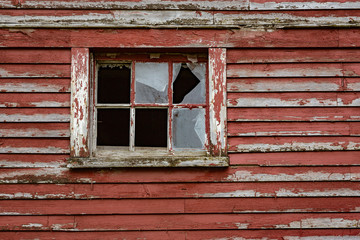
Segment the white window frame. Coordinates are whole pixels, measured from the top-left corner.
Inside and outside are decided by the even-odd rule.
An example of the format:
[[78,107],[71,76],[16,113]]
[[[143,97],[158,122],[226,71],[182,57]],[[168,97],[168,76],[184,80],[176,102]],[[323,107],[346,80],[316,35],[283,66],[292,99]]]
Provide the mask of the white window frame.
[[101,154],[94,154],[92,134],[93,113],[91,109],[92,94],[91,83],[92,78],[90,52],[88,48],[71,48],[72,59],[71,64],[71,114],[70,129],[71,133],[70,142],[70,157],[68,165],[69,168],[90,168],[113,167],[223,167],[229,165],[227,154],[227,140],[226,136],[227,132],[226,103],[226,48],[209,48],[208,53],[209,109],[209,129],[210,139],[209,148],[206,155],[200,155],[182,152],[174,155],[162,154],[157,151],[138,151],[134,156],[129,156],[128,152],[116,150]]

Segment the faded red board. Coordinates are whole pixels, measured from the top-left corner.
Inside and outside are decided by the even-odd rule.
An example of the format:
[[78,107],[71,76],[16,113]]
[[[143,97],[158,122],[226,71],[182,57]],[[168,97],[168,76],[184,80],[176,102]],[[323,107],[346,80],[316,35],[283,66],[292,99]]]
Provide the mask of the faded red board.
[[360,113],[358,108],[354,107],[348,107],[344,108],[338,107],[314,108],[305,107],[297,108],[261,108],[228,108],[227,113],[228,121],[360,121]]
[[291,213],[287,214],[185,214],[163,215],[117,215],[83,216],[0,216],[0,222],[3,230],[69,230],[73,229],[82,230],[177,230],[189,229],[193,230],[202,229],[275,229],[280,227],[285,228],[301,229],[324,228],[355,228],[360,220],[358,213],[319,213],[315,215],[307,213]]
[[235,153],[229,154],[230,162],[231,165],[235,165],[239,164],[246,165],[277,166],[275,165],[284,166],[303,166],[316,165],[320,166],[333,165],[358,165],[360,157],[360,151],[331,151],[327,152],[303,152],[300,154],[297,152],[266,153]]
[[330,175],[334,173],[315,173],[313,175],[327,178],[327,182],[286,182],[286,176],[276,178],[280,181],[276,183],[270,182],[273,179],[268,178],[268,182],[254,183],[255,182],[239,183],[173,183],[169,184],[165,183],[127,184],[62,184],[58,185],[48,184],[4,184],[0,186],[2,199],[108,199],[132,199],[137,198],[146,199],[161,198],[165,199],[176,198],[229,198],[278,197],[357,197],[360,191],[360,187],[358,183],[349,181],[345,182],[337,182],[333,180]]
[[292,151],[325,151],[348,150],[360,150],[360,139],[357,137],[333,137],[329,136],[319,137],[272,137],[228,137],[229,147],[229,151],[234,152],[269,152]]
[[[293,49],[229,49],[227,52],[227,63],[270,63],[313,62],[317,62],[321,63],[326,62],[360,62],[360,49],[336,49],[332,48],[328,49]],[[291,12],[291,14],[303,14],[308,16],[311,14],[308,12]],[[335,13],[332,10],[331,14]],[[319,13],[315,12],[314,14]]]
[[70,107],[70,93],[6,93],[0,95],[0,107]]
[[60,138],[63,137],[70,137],[70,127],[69,123],[0,123],[0,137],[56,137]]
[[0,117],[0,121],[5,122],[70,122],[70,108],[5,108],[1,110]]
[[325,136],[360,136],[360,124],[357,122],[228,122],[228,136]]
[[27,65],[23,64],[19,65],[20,64],[0,64],[0,78],[54,78],[58,77],[59,78],[70,78],[70,65],[60,65],[42,64],[36,65],[38,64],[31,64]]
[[18,79],[11,78],[7,79],[0,79],[0,92],[70,92],[70,79],[30,79],[32,78]]
[[47,139],[45,138],[41,139],[33,138],[35,139],[25,138],[2,138],[0,141],[0,153],[22,153],[20,154],[29,153],[33,154],[38,153],[50,154],[69,153],[69,139]]
[[[339,37],[339,30],[320,29],[283,29],[271,31],[257,30],[259,31],[237,30],[213,30],[207,29],[197,30],[186,29],[182,30],[170,29],[108,29],[79,29],[75,30],[37,29],[19,29],[15,30],[3,29],[0,32],[0,46],[5,47],[110,47],[114,48],[125,47],[174,47],[188,47],[192,48],[213,47],[316,47],[339,47],[339,43],[344,47],[351,46],[355,47],[360,45],[358,42],[354,41],[360,32],[360,29],[345,29],[341,31]],[[344,41],[339,42],[339,38],[346,39],[347,43]],[[307,38],[307,42],[302,40]]]
[[133,199],[129,200],[50,200],[4,200],[0,201],[0,215],[73,215],[98,214],[102,215],[107,214],[160,214],[165,213],[169,214],[186,213],[278,213],[280,212],[289,213],[304,212],[302,213],[319,212],[359,212],[360,202],[354,200],[354,198],[323,198],[232,198],[210,199],[155,199],[137,200]]
[[[290,181],[360,181],[360,167],[356,166],[326,167],[321,166],[317,167],[313,166],[307,167],[303,166],[287,168],[281,167],[265,167],[243,166],[233,166],[228,168],[144,168],[94,169],[72,170],[71,171],[67,168],[52,168],[12,169],[0,169],[0,182],[5,183],[89,183],[137,183],[141,182],[145,183],[154,182],[242,182],[264,182],[271,181],[275,182]],[[66,140],[61,140],[60,143],[66,145]],[[47,140],[51,143],[56,140]],[[41,144],[46,144],[46,141],[42,141]],[[24,144],[20,138],[20,143]]]
[[[18,63],[22,64],[27,63],[65,63],[70,64],[71,59],[70,54],[70,49],[0,49],[0,63]],[[13,12],[15,10],[9,10]]]
[[303,93],[299,92],[293,93],[228,93],[228,107],[326,107],[349,106],[349,107],[356,106],[360,106],[360,92],[339,92],[341,93],[333,92],[307,92]]

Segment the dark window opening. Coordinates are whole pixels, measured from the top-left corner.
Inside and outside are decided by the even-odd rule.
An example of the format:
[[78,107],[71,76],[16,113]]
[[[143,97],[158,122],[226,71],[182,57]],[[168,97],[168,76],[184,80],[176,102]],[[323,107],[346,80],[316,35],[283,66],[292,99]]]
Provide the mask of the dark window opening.
[[135,109],[135,146],[144,147],[167,147],[167,123],[168,109]]
[[97,130],[98,128],[97,135],[97,145],[116,146],[129,146],[129,140],[130,118],[130,109],[98,109]]
[[130,87],[131,71],[129,67],[124,65],[125,66],[101,66],[98,71],[98,96],[97,103],[130,103]]
[[173,103],[176,104],[181,103],[186,95],[194,89],[200,82],[200,81],[191,71],[186,65],[182,65],[180,71],[173,84]]

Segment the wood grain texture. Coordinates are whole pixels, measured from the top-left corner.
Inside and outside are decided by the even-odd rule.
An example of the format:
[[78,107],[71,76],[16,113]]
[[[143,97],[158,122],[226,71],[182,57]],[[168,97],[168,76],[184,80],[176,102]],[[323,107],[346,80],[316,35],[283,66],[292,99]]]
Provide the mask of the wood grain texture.
[[34,65],[29,64],[29,65],[6,64],[5,64],[0,64],[0,78],[70,78],[70,65],[54,65],[44,64],[38,65],[34,64]]
[[124,239],[135,240],[142,238],[149,240],[156,240],[160,239],[167,240],[172,240],[176,239],[183,240],[214,239],[227,239],[236,238],[240,235],[245,240],[263,240],[264,236],[275,240],[307,238],[308,239],[342,240],[342,238],[355,239],[360,235],[360,229],[293,229],[271,230],[267,230],[219,230],[175,231],[97,231],[89,232],[63,231],[59,232],[55,231],[48,232],[42,231],[5,232],[0,232],[0,237],[5,238],[11,238],[15,240],[20,239],[48,238],[65,239],[74,239],[85,240],[93,238],[97,238],[107,240],[112,240],[118,238],[120,234]]
[[0,153],[26,154],[33,154],[37,153],[46,154],[56,154],[69,153],[69,139],[39,139],[35,138],[31,139],[27,138],[0,138]]
[[341,166],[358,165],[359,163],[360,151],[330,151],[328,152],[302,152],[300,156],[298,152],[265,153],[240,153],[242,154],[237,153],[229,154],[230,162],[231,165],[235,165],[239,164],[244,165],[274,166],[327,166],[331,166],[336,165]]
[[24,138],[28,137],[33,138],[59,138],[70,137],[69,123],[0,123],[0,137],[13,138]]
[[69,155],[63,154],[50,154],[46,155],[42,154],[0,154],[0,167],[3,168],[40,168],[45,167],[43,168],[65,167],[66,165],[66,159],[69,158]]
[[[70,50],[66,49],[46,49],[42,48],[36,49],[4,49],[0,49],[0,64],[8,63],[7,64],[11,63],[26,64],[24,63],[31,64],[48,64],[52,63],[57,64],[70,64]],[[15,11],[11,10],[13,12]]]
[[[15,169],[0,169],[0,183],[10,183],[14,184],[27,183],[112,183],[136,183],[165,182],[172,183],[181,182],[206,183],[217,182],[221,183],[226,182],[275,182],[320,181],[318,182],[327,181],[343,181],[347,182],[360,180],[360,166],[334,166],[330,167],[322,166],[307,166],[279,167],[238,166],[232,166],[228,168],[195,168],[181,169],[161,168],[148,169],[136,168],[76,170],[72,171],[64,167],[51,167]],[[49,143],[55,144],[58,140],[54,142],[49,140]],[[63,142],[66,146],[66,140],[62,140],[59,144]]]
[[360,136],[360,124],[357,122],[326,122],[328,123],[320,122],[309,122],[305,123],[301,122],[286,122],[288,123],[280,122],[229,122],[228,125],[228,136]]
[[17,78],[7,78],[5,79],[0,79],[0,92],[70,92],[70,79],[42,79],[36,78],[38,79],[24,78],[21,79]]
[[[357,182],[334,181],[335,177],[327,176],[328,181],[320,182],[311,182],[311,180],[303,182],[283,182],[287,180],[275,182],[253,182],[205,183],[141,183],[135,184],[131,183],[113,184],[96,184],[98,183],[79,184],[1,184],[1,199],[15,200],[16,199],[37,199],[41,200],[72,199],[129,199],[164,199],[162,200],[181,198],[187,199],[191,198],[212,199],[216,198],[219,201],[224,198],[283,198],[334,197],[359,197],[360,193],[360,188]],[[313,173],[314,176],[317,175],[321,177],[319,173]],[[321,173],[324,178],[327,173]],[[52,169],[46,169],[50,172]],[[292,178],[288,175],[288,179]]]
[[3,122],[70,122],[70,108],[6,108],[1,110],[0,117],[0,121]]
[[0,95],[0,107],[70,107],[70,93],[5,93]]
[[239,108],[228,108],[228,121],[280,121],[292,121],[290,122],[299,121],[309,121],[314,122],[321,121],[325,122],[330,121],[359,121],[360,117],[359,113],[358,108],[354,107],[328,107],[324,108],[304,107],[290,108],[292,107],[280,107],[274,108],[258,107],[254,108],[243,107]]
[[103,215],[100,222],[98,216],[0,216],[0,222],[4,230],[70,230],[74,229],[79,230],[172,230],[180,230],[187,229],[191,230],[220,229],[276,229],[280,228],[289,229],[310,229],[333,228],[357,228],[359,221],[359,214],[355,213],[318,213],[315,218],[312,213],[267,214],[260,214],[186,214],[164,215]]
[[329,136],[315,137],[277,137],[258,137],[254,138],[250,137],[229,137],[229,152],[272,152],[295,151],[331,151],[354,150],[360,150],[360,142],[358,137],[333,137]]
[[[281,47],[311,48],[322,47],[355,47],[360,45],[356,40],[359,34],[359,29],[330,30],[326,29],[289,29],[268,31],[259,29],[251,31],[246,29],[232,30],[217,30],[205,29],[201,30],[183,29],[181,30],[169,29],[79,29],[75,30],[69,29],[0,29],[0,46],[5,47],[89,47],[97,48],[141,47],[143,48],[156,46],[160,48],[173,47],[201,48],[216,47]],[[307,38],[307,42],[302,40]],[[50,34],[52,38],[48,37]]]
[[[0,14],[2,21],[0,27],[7,28],[127,28],[131,27],[142,28],[146,27],[159,28],[233,28],[240,26],[242,27],[253,28],[265,27],[275,29],[275,28],[304,27],[327,27],[331,28],[342,27],[358,27],[360,20],[360,12],[356,10],[290,11],[213,11],[192,8],[187,10],[171,10],[167,9],[159,10],[106,10],[97,8],[100,10],[79,10],[75,11],[67,10],[48,10],[44,11],[34,10],[13,9],[9,10],[0,10]],[[223,9],[226,10],[231,2],[229,0]],[[201,2],[200,1],[192,2],[192,4]],[[217,5],[223,2],[218,1]],[[216,6],[220,10],[220,6]]]
[[111,199],[105,200],[18,200],[0,200],[0,215],[63,215],[118,214],[168,214],[191,213],[300,213],[323,212],[359,212],[359,203],[352,198],[343,197],[339,198],[320,198],[233,198],[211,199],[164,199],[138,200],[133,199],[115,200]]
[[360,106],[360,92],[323,92],[303,93],[299,92],[291,93],[284,93],[228,93],[228,107],[339,107],[337,106],[346,107],[355,107]]

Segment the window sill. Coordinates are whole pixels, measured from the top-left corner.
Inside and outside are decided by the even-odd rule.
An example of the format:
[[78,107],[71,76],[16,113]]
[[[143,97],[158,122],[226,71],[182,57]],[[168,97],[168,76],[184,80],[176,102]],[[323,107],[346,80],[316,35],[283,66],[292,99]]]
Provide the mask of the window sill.
[[129,167],[225,167],[229,166],[228,159],[227,157],[162,157],[153,157],[141,158],[137,157],[121,158],[70,158],[67,167],[75,169],[76,168],[106,168]]

